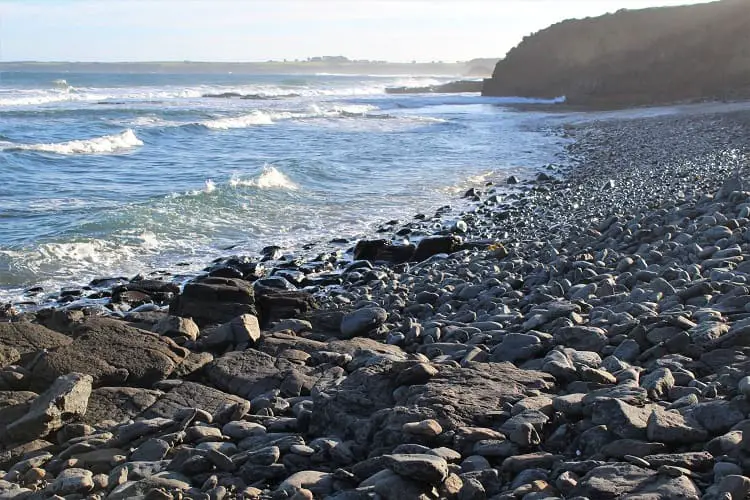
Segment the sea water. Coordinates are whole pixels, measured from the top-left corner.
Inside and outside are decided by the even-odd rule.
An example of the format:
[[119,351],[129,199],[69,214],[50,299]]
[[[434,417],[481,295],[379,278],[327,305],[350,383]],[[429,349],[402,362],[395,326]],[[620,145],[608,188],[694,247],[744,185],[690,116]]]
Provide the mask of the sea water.
[[0,302],[23,299],[28,288],[41,286],[48,292],[88,283],[92,278],[133,275],[158,270],[197,270],[219,256],[255,253],[270,244],[292,249],[337,238],[357,238],[371,234],[379,222],[402,219],[455,202],[462,191],[492,176],[529,173],[559,159],[565,141],[546,127],[545,113],[514,110],[512,98],[485,98],[470,94],[386,95],[386,87],[431,85],[456,80],[455,76],[278,75],[110,74],[4,72],[0,78]]

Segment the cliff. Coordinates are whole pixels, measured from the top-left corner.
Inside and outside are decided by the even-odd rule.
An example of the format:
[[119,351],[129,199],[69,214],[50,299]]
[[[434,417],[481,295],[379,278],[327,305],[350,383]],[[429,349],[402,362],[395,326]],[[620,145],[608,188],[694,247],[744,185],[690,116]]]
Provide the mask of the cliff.
[[526,38],[497,64],[492,77],[484,82],[483,95],[547,98],[566,96],[569,104],[602,107],[640,105],[701,100],[750,98],[750,0],[723,0],[718,2],[688,6],[625,10],[594,18],[562,21]]

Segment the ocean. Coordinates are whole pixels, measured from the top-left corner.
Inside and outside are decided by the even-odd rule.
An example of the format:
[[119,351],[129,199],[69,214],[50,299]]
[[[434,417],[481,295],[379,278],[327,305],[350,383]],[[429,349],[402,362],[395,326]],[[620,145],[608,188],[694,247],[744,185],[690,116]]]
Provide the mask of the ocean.
[[544,112],[519,111],[507,105],[519,101],[512,98],[487,98],[466,94],[386,95],[386,87],[431,85],[457,80],[456,76],[279,75],[111,74],[2,72],[0,82],[0,302],[44,299],[45,294],[89,283],[92,279],[164,271],[186,273],[198,271],[216,258],[231,255],[256,255],[264,246],[277,245],[292,251],[302,248],[322,249],[335,238],[355,239],[372,235],[379,223],[430,212],[447,204],[459,207],[464,190],[512,174],[530,176],[547,164],[559,162],[566,141],[550,128]]

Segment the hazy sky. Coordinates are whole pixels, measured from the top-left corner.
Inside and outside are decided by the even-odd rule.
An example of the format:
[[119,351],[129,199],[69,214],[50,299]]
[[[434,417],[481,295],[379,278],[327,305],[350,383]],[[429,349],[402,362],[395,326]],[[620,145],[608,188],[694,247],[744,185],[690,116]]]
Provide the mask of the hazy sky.
[[344,55],[351,58],[384,59],[395,61],[467,60],[476,57],[500,57],[526,35],[566,18],[592,16],[627,8],[698,3],[690,0],[276,0],[0,0],[0,60],[134,61],[167,60],[254,61],[272,59],[291,59],[322,55]]

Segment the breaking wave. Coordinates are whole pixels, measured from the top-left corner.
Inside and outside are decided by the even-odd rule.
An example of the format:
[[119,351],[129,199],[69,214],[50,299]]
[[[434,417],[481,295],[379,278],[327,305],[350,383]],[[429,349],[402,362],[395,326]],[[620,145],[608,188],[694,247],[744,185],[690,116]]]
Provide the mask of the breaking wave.
[[296,190],[300,187],[292,181],[282,172],[275,167],[270,165],[265,165],[262,172],[258,177],[248,180],[244,180],[235,176],[229,181],[229,185],[234,188],[242,186],[255,187],[262,189],[281,189]]
[[32,151],[52,153],[67,155],[74,154],[106,154],[126,150],[143,145],[143,142],[137,137],[132,129],[127,129],[120,133],[83,140],[75,140],[58,143],[50,143],[28,144],[6,143],[1,146],[3,150],[10,151]]

